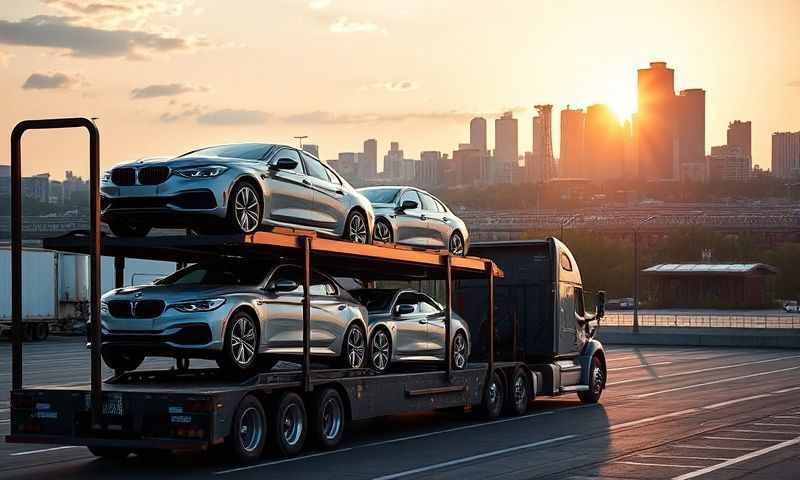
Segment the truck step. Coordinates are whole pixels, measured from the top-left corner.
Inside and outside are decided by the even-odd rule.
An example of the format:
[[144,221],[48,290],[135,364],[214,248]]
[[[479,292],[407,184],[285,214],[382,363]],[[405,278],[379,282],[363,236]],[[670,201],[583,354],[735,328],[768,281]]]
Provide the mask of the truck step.
[[590,387],[587,385],[574,385],[570,386],[565,386],[561,388],[561,392],[563,393],[576,392],[585,391],[589,391]]

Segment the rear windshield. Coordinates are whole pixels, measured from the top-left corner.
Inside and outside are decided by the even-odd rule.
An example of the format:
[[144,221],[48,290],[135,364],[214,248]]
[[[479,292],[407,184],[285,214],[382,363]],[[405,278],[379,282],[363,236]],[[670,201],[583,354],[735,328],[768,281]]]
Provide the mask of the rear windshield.
[[391,305],[390,304],[395,295],[396,291],[394,290],[372,289],[359,289],[355,290],[351,290],[349,293],[371,313],[386,312],[390,309]]
[[359,191],[372,203],[394,203],[398,193],[400,189],[390,188],[379,188],[375,189],[361,190]]
[[232,262],[209,264],[196,264],[178,271],[157,282],[158,285],[235,285],[256,286],[262,283],[272,266],[261,262]]
[[269,144],[248,143],[242,144],[223,145],[205,148],[187,153],[180,157],[193,156],[212,156],[226,158],[234,158],[256,160],[263,158],[274,145]]

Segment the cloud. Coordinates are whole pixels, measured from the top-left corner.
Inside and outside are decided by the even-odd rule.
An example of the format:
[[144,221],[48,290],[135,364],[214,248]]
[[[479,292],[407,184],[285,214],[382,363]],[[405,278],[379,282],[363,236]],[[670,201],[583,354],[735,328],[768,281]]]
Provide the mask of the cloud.
[[308,3],[309,8],[316,10],[318,10],[326,8],[331,5],[332,1],[330,0],[310,0]]
[[790,87],[800,87],[800,80],[795,80],[787,83],[787,86]]
[[183,14],[185,10],[193,5],[194,0],[41,0],[42,3],[66,15],[75,17],[75,23],[80,25],[108,29],[115,29],[123,25],[139,31],[150,23],[151,17],[160,15],[177,16]]
[[392,92],[406,92],[416,90],[421,86],[416,82],[408,80],[404,80],[402,81],[379,82],[366,85],[360,89],[363,90],[375,90],[380,89]]
[[194,47],[207,45],[204,41],[181,38],[164,34],[133,30],[107,30],[78,25],[75,17],[62,17],[41,15],[17,21],[0,20],[0,44],[51,48],[67,50],[71,56],[92,58],[107,57],[127,57],[133,59],[143,58],[146,53],[187,51]]
[[179,83],[173,83],[169,84],[155,84],[140,88],[136,88],[131,91],[131,98],[136,99],[143,99],[161,97],[167,97],[176,96],[185,93],[197,91],[206,91],[206,87],[195,87],[190,85]]
[[376,24],[368,21],[360,21],[352,20],[345,16],[339,16],[329,27],[329,31],[333,33],[369,33],[380,32],[385,34],[388,32]]
[[22,86],[23,89],[57,89],[70,88],[78,83],[78,79],[62,73],[55,73],[50,75],[35,73],[28,77]]
[[206,107],[199,106],[195,106],[188,104],[183,104],[184,110],[174,113],[169,112],[162,114],[159,118],[159,120],[164,123],[173,123],[186,118],[196,117],[202,114]]
[[268,113],[258,110],[236,109],[221,109],[202,114],[197,117],[197,122],[201,124],[210,125],[253,125],[265,123],[270,117]]
[[325,111],[315,111],[289,115],[281,118],[287,123],[310,124],[370,124],[400,122],[412,120],[427,120],[461,122],[467,121],[475,116],[475,113],[463,112],[452,110],[453,111],[431,112],[393,113],[389,114],[375,113],[337,114]]

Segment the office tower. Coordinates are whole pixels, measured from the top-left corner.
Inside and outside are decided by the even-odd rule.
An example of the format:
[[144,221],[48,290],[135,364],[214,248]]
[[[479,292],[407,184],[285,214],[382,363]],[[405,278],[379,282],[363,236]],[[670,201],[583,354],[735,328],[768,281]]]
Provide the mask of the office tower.
[[736,146],[741,147],[744,153],[750,160],[749,164],[752,168],[751,128],[751,121],[746,121],[734,120],[733,122],[729,123],[727,131],[727,145]]
[[549,180],[555,176],[555,163],[552,146],[552,105],[536,105],[537,116],[533,117],[532,128],[532,134],[533,142],[532,146],[533,162],[532,169],[528,170],[531,176],[530,180],[534,182],[541,182]]
[[303,150],[318,158],[319,158],[319,146],[316,144],[303,144],[302,147]]
[[377,175],[377,141],[374,139],[368,139],[363,142],[363,154],[362,156],[364,161],[359,164],[359,172],[362,179],[374,179]]
[[676,132],[677,158],[679,177],[683,180],[695,178],[697,170],[704,168],[705,162],[705,91],[701,89],[687,89],[680,92],[676,99]]
[[587,107],[586,113],[584,139],[584,153],[586,176],[594,180],[599,181],[619,178],[623,175],[624,153],[624,128],[608,105],[602,104],[596,104]]
[[487,126],[485,118],[479,117],[475,117],[470,122],[470,144],[479,150],[485,152],[487,149]]
[[637,153],[639,164],[640,176],[649,179],[675,179],[674,133],[675,117],[674,70],[667,67],[665,62],[650,62],[650,68],[638,69],[638,106],[636,128],[637,144]]
[[749,158],[742,147],[730,145],[723,145],[721,146],[712,146],[708,161],[708,176],[711,181],[743,181],[749,179],[751,171],[749,164],[750,162]]
[[384,176],[390,179],[401,179],[402,162],[404,155],[403,150],[399,150],[399,142],[390,142],[390,148],[384,158],[384,166],[383,170]]
[[517,163],[519,154],[518,151],[518,123],[517,119],[513,118],[511,112],[505,112],[501,117],[495,120],[495,150],[494,154],[496,163]]
[[773,175],[779,178],[789,179],[790,178],[800,178],[800,131],[796,132],[777,132],[772,134],[772,167]]
[[582,109],[570,109],[569,106],[561,112],[560,135],[560,144],[559,177],[566,178],[583,178],[588,177],[583,164],[584,146],[585,114]]
[[418,174],[418,183],[423,186],[430,187],[442,184],[441,177],[441,152],[437,151],[422,151],[420,157],[420,164],[417,172]]

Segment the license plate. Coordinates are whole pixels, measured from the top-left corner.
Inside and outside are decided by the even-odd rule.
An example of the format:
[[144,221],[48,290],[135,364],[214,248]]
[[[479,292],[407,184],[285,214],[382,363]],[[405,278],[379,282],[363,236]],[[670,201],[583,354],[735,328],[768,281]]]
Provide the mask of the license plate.
[[115,415],[120,416],[125,414],[123,400],[121,396],[115,395],[107,396],[104,398],[102,412],[105,415]]

